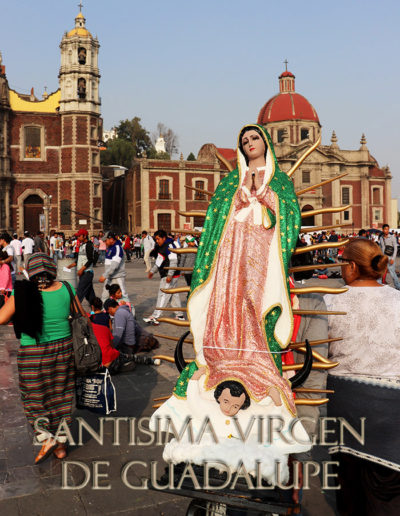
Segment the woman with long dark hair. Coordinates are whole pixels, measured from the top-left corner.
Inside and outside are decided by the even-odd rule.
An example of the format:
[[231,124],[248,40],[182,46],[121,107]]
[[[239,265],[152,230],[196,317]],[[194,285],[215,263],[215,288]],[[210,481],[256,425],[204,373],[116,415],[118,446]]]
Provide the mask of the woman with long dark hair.
[[[6,324],[12,319],[15,332],[21,343],[17,357],[19,376],[19,384],[24,411],[29,422],[35,430],[37,440],[42,443],[42,447],[35,460],[35,464],[42,462],[53,452],[56,457],[61,459],[66,456],[66,436],[57,430],[64,425],[70,425],[74,390],[74,365],[71,332],[69,319],[70,309],[70,296],[66,286],[56,280],[56,265],[45,253],[36,253],[28,260],[27,269],[29,280],[17,281],[12,295],[0,312],[0,324]],[[79,301],[74,298],[82,311]]]

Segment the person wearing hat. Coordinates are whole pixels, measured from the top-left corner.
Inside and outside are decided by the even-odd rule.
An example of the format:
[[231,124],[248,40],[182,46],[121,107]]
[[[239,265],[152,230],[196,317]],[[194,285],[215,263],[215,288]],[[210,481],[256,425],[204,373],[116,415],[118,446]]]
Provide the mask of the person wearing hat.
[[124,254],[121,243],[114,232],[109,231],[107,235],[106,240],[107,249],[105,259],[105,271],[98,281],[104,284],[101,298],[103,303],[108,299],[109,295],[106,285],[114,282],[119,284],[122,294],[122,299],[129,303],[130,301],[126,290],[125,281],[126,273],[124,259]]
[[24,265],[26,268],[27,264],[27,263],[33,252],[34,245],[34,241],[33,240],[30,236],[29,231],[25,231],[24,234],[24,238],[22,241],[22,248],[24,261]]
[[68,268],[77,267],[77,274],[79,278],[79,282],[77,288],[77,296],[80,302],[85,298],[86,298],[90,305],[95,297],[95,293],[93,287],[93,278],[94,274],[93,270],[94,262],[94,247],[92,242],[88,238],[88,230],[81,228],[75,235],[79,244],[78,253],[75,254],[76,261],[68,266]]
[[[71,424],[74,392],[74,363],[71,330],[69,319],[70,311],[70,293],[63,283],[56,281],[56,264],[46,253],[37,253],[32,255],[27,264],[28,280],[17,281],[11,296],[0,311],[0,324],[4,325],[13,319],[15,333],[20,340],[20,346],[17,357],[19,377],[19,385],[24,412],[36,435],[37,441],[43,444],[35,460],[35,464],[42,462],[53,452],[58,459],[66,457],[66,435],[61,429]],[[76,302],[82,314],[86,315],[77,298]]]

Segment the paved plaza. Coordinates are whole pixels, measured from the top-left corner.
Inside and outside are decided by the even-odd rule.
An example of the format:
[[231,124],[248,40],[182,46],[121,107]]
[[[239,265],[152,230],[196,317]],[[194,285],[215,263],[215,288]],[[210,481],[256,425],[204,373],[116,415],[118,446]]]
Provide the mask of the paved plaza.
[[[160,367],[138,366],[133,372],[112,376],[117,391],[118,411],[109,415],[115,418],[138,418],[134,421],[121,419],[118,433],[112,420],[104,421],[104,437],[102,445],[83,428],[81,437],[82,445],[71,447],[67,460],[77,462],[81,465],[69,466],[67,475],[62,476],[62,462],[52,457],[40,465],[34,466],[33,462],[38,450],[34,445],[21,405],[18,388],[16,357],[19,344],[15,337],[11,326],[0,327],[0,514],[5,516],[30,515],[35,516],[83,514],[90,515],[155,515],[178,516],[186,514],[190,499],[149,490],[132,490],[123,483],[124,470],[131,461],[140,461],[146,464],[130,466],[126,474],[126,482],[139,486],[142,478],[150,477],[150,461],[158,461],[157,478],[163,473],[165,464],[162,460],[162,445],[140,445],[137,441],[148,442],[151,438],[138,428],[139,418],[152,415],[154,398],[170,394],[178,374],[174,364],[163,362]],[[142,317],[151,313],[154,307],[158,286],[158,275],[151,280],[146,277],[142,260],[127,264],[127,284],[129,296],[135,307],[137,319],[143,326]],[[303,515],[327,516],[336,514],[332,508],[334,491],[322,493],[316,480],[312,479],[311,489],[304,494]],[[99,416],[87,411],[75,410],[74,415],[73,438],[79,442],[77,418],[82,418],[89,426],[99,433]],[[154,333],[179,336],[187,329],[163,323],[156,327],[148,327]],[[173,356],[175,342],[160,338],[161,347],[155,353]],[[62,478],[67,481],[66,487],[78,486],[86,479],[82,464],[88,465],[91,477],[87,485],[81,489],[62,489]],[[95,269],[95,290],[97,295],[101,294],[102,286],[97,280],[103,269],[101,265]],[[93,483],[93,470],[97,467],[99,474],[108,474],[108,478],[99,476],[98,488]],[[326,460],[325,452],[315,449],[316,460]],[[185,348],[187,358],[193,356],[192,348],[189,343]],[[181,294],[182,301],[186,300],[186,294]],[[179,285],[186,285],[182,277]],[[133,425],[136,431],[135,436],[131,430]]]

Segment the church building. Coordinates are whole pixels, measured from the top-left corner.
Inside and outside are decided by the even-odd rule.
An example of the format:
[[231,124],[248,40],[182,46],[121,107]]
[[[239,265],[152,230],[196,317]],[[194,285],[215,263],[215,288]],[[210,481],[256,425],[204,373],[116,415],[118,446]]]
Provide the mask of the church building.
[[[328,213],[302,218],[304,226],[339,225],[338,231],[348,234],[363,228],[379,227],[386,222],[392,227],[397,227],[397,202],[391,200],[391,174],[388,167],[381,167],[368,149],[366,137],[362,134],[359,148],[355,150],[340,149],[338,139],[333,131],[330,145],[320,145],[302,164],[293,177],[296,192],[338,176],[344,177],[319,187],[310,189],[299,197],[300,208],[304,212],[331,207],[349,206],[346,210],[336,213]],[[208,203],[208,196],[185,186],[214,191],[219,181],[230,169],[236,167],[236,151],[208,143],[201,147],[196,161],[174,160],[155,160],[144,158],[137,159],[127,175],[126,194],[128,219],[127,224],[129,231],[138,232],[144,229],[151,231],[161,228],[171,231],[202,226],[201,216],[194,219],[178,214],[187,211],[206,210]],[[279,93],[268,100],[259,112],[257,123],[266,127],[272,138],[276,154],[282,170],[288,171],[321,135],[321,125],[316,110],[306,98],[295,91],[295,76],[287,69],[279,76]]]
[[[395,205],[392,211],[391,188],[391,174],[388,167],[381,167],[368,150],[366,136],[362,134],[359,148],[355,150],[347,150],[339,148],[337,135],[333,131],[330,145],[320,145],[303,163],[293,176],[296,192],[339,175],[348,174],[340,179],[309,191],[299,197],[300,206],[303,212],[334,206],[352,205],[348,209],[339,213],[327,213],[303,219],[303,225],[327,225],[342,224],[348,226],[342,230],[348,233],[364,228],[381,227],[382,223],[387,223],[392,227],[397,227],[397,210]],[[269,132],[273,141],[276,154],[282,170],[287,171],[318,138],[321,133],[321,126],[316,110],[307,99],[295,91],[295,76],[287,69],[279,76],[279,93],[268,100],[259,113],[257,123],[264,126]]]
[[59,90],[49,94],[45,92],[42,99],[37,98],[32,87],[30,95],[18,93],[9,87],[4,64],[0,61],[0,230],[16,231],[20,236],[26,229],[35,234],[39,229],[47,233],[53,228],[69,234],[84,226],[91,231],[102,228],[102,183],[98,143],[102,135],[102,122],[100,111],[98,54],[100,43],[86,28],[84,15],[80,11],[75,20],[75,27],[64,35],[61,42],[61,66],[59,72]]

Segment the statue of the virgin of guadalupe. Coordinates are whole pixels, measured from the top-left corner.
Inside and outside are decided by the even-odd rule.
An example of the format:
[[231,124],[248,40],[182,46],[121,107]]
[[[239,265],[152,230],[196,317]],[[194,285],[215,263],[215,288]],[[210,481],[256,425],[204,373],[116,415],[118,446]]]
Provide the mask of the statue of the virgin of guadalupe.
[[[301,214],[292,181],[279,167],[269,134],[263,127],[251,124],[245,126],[239,134],[237,149],[237,168],[221,180],[213,196],[207,212],[194,268],[188,305],[188,312],[196,357],[195,361],[186,367],[179,378],[171,398],[156,411],[150,424],[154,426],[155,418],[169,418],[176,423],[182,422],[189,416],[198,431],[205,417],[209,417],[219,441],[200,444],[178,443],[174,438],[164,449],[164,458],[175,463],[187,459],[199,465],[205,460],[218,458],[234,469],[240,459],[254,472],[255,461],[262,461],[262,475],[274,483],[274,460],[286,465],[288,454],[309,450],[312,444],[300,422],[296,424],[296,434],[287,439],[278,438],[268,443],[260,442],[259,425],[250,426],[249,437],[245,442],[236,427],[247,428],[253,417],[278,416],[284,423],[286,433],[297,414],[289,381],[282,376],[281,355],[292,338],[294,326],[289,286],[288,266],[301,225]],[[285,465],[280,473],[287,476]]]

